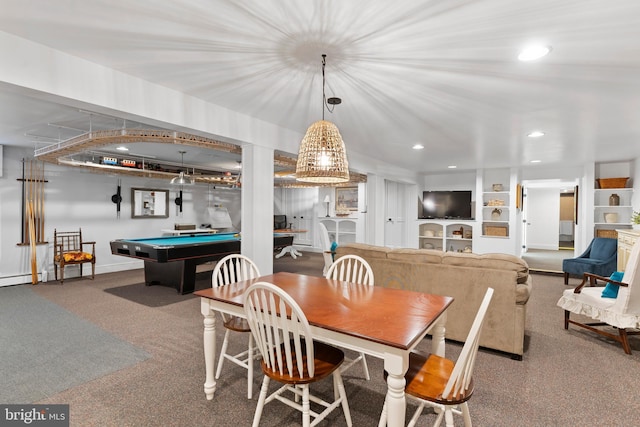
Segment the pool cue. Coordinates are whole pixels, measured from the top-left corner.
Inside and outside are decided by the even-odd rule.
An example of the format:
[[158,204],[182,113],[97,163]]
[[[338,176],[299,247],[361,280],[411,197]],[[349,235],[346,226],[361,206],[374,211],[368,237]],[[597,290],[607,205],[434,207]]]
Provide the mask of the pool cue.
[[28,167],[28,181],[27,214],[27,225],[28,229],[27,242],[31,244],[31,227],[30,229],[31,213],[30,208],[33,209],[30,206],[33,200],[33,166],[31,160],[29,160]]
[[25,221],[27,217],[26,214],[26,197],[25,174],[25,160],[23,157],[22,162],[22,207],[21,205],[22,212],[21,212],[23,220],[21,222],[22,227],[21,234],[22,243],[26,242],[26,226]]
[[39,241],[44,241],[44,228],[45,218],[44,213],[45,209],[44,208],[45,204],[44,195],[45,173],[45,166],[44,162],[41,162],[41,179],[40,202],[40,236]]
[[36,175],[35,189],[36,187],[35,195],[35,202],[34,213],[35,219],[36,241],[37,243],[42,241],[41,236],[41,213],[40,215],[41,207],[41,198],[40,194],[41,192],[42,182],[40,178],[40,164],[36,161],[35,165]]
[[38,220],[38,196],[37,198],[39,184],[38,179],[38,166],[36,162],[32,160],[33,168],[33,179],[32,210],[34,225],[34,230],[35,242],[38,243],[38,227],[39,229]]
[[30,201],[28,206],[29,216],[30,239],[31,257],[32,284],[38,284],[37,258],[36,243],[36,233],[34,219],[33,207],[33,203]]

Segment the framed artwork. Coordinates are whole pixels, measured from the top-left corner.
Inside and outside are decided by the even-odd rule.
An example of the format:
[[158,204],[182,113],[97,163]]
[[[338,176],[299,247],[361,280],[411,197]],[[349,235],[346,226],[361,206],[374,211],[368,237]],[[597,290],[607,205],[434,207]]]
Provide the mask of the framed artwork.
[[169,218],[169,191],[167,190],[139,188],[131,188],[131,198],[132,218]]
[[336,209],[342,208],[351,211],[357,211],[358,207],[358,187],[337,187],[336,190],[336,198],[335,196],[336,204],[335,203]]

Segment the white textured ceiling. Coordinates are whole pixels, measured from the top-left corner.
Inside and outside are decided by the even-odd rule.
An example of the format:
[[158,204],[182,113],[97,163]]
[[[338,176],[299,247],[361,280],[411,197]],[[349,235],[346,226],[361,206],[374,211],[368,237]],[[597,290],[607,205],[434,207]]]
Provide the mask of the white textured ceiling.
[[[303,133],[310,123],[321,118],[321,53],[327,53],[327,95],[344,99],[327,118],[339,126],[349,152],[355,152],[420,173],[442,172],[451,164],[463,170],[485,167],[525,166],[535,159],[546,165],[573,165],[591,161],[613,161],[640,157],[640,0],[403,0],[392,2],[381,0],[177,0],[160,2],[156,0],[0,0],[0,30],[203,99],[209,102]],[[0,137],[4,143],[34,146],[33,133],[69,137],[78,133],[47,125],[77,117],[79,111],[24,98],[19,91],[0,89]],[[524,64],[516,59],[519,49],[534,41],[553,46],[550,56]],[[533,141],[525,135],[538,128],[547,134]],[[417,142],[426,146],[421,152],[410,149]]]

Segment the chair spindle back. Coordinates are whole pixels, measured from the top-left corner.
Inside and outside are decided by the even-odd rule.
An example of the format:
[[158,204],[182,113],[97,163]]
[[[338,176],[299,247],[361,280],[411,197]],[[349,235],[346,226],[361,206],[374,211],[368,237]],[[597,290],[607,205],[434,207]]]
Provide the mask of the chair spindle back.
[[345,255],[336,260],[329,268],[325,276],[329,279],[344,281],[368,285],[374,285],[374,277],[373,272],[369,264],[360,256],[348,254],[350,255]]
[[[302,378],[306,374],[310,377],[314,377],[314,353],[312,333],[307,319],[299,305],[284,291],[271,283],[263,282],[257,282],[246,290],[244,296],[244,310],[256,344],[262,355],[264,362],[271,370],[279,372],[281,376],[287,375],[292,378],[297,377]],[[308,365],[307,360],[312,361]]]
[[494,292],[493,288],[488,288],[473,323],[462,350],[457,360],[452,373],[443,391],[443,399],[450,400],[455,400],[469,387],[472,379],[472,375],[478,350],[480,336],[486,313]]

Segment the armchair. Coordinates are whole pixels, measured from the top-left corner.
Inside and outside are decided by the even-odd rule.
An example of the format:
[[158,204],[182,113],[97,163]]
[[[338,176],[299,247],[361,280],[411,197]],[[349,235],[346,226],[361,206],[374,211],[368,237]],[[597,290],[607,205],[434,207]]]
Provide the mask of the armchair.
[[[632,354],[627,336],[640,334],[640,306],[640,272],[638,272],[640,261],[640,244],[635,244],[632,250],[622,280],[618,282],[612,279],[590,273],[586,273],[581,284],[574,289],[565,290],[557,305],[564,309],[564,328],[568,329],[569,324],[576,325],[614,340],[620,342],[626,354]],[[592,323],[583,323],[570,318],[571,313],[587,316],[598,322]],[[603,296],[603,290],[611,286],[618,286],[618,292],[615,298]],[[593,286],[595,278],[610,283],[606,286]],[[617,329],[617,334],[610,332],[612,328]],[[607,329],[599,329],[595,327],[604,327]],[[629,332],[628,329],[635,329]]]
[[[95,241],[87,242],[83,241],[81,228],[77,231],[62,232],[58,232],[54,228],[54,271],[55,279],[58,280],[58,267],[60,267],[61,274],[60,279],[61,285],[64,281],[64,270],[67,265],[80,265],[80,278],[83,274],[82,268],[84,263],[90,263],[92,268],[92,274],[91,278],[94,279],[95,275]],[[90,246],[90,252],[84,250],[85,246]]]
[[[575,275],[581,277],[586,273],[607,277],[617,269],[617,239],[596,237],[591,242],[588,248],[579,257],[570,259],[563,259],[564,284],[568,284],[569,275]],[[594,283],[596,279],[593,276],[589,278]]]

